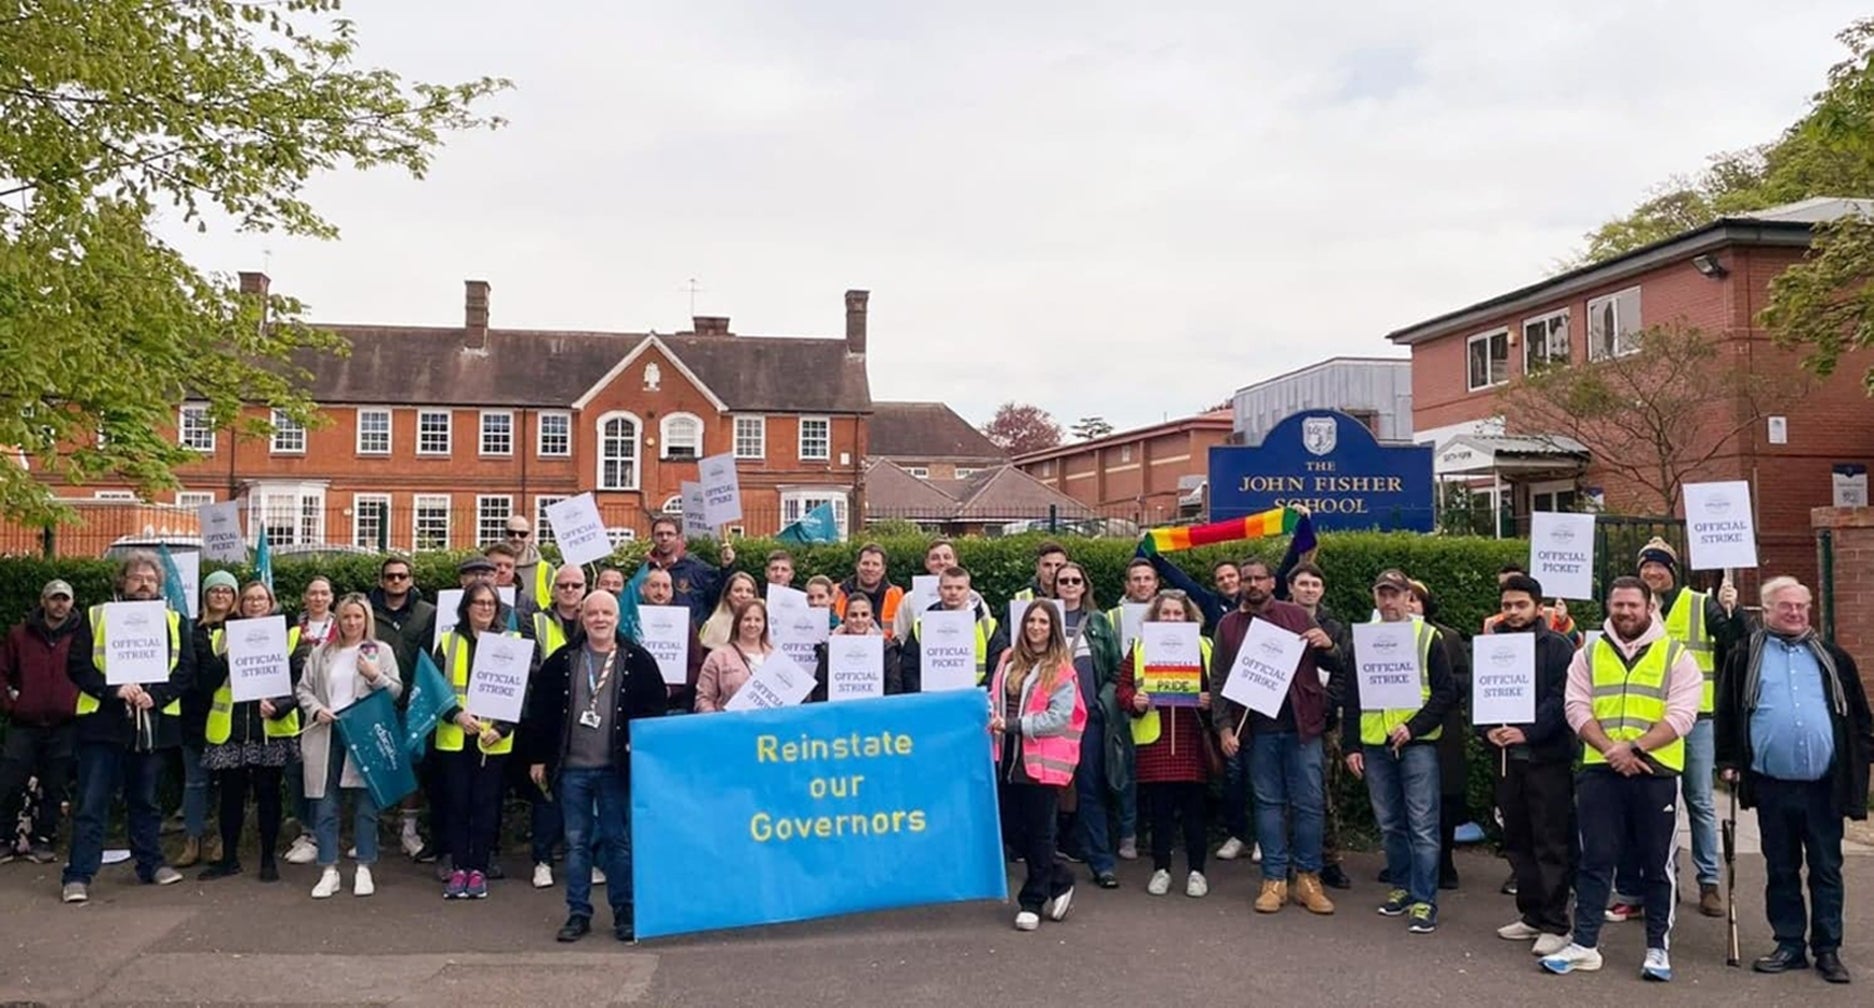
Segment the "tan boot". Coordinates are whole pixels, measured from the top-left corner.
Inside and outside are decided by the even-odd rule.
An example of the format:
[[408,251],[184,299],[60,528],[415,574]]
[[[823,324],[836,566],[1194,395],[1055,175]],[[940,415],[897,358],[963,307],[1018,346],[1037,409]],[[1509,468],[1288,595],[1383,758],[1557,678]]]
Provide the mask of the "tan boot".
[[179,855],[171,861],[172,867],[183,868],[192,867],[201,861],[201,842],[199,837],[187,837]]
[[1259,894],[1253,905],[1255,912],[1269,914],[1278,912],[1287,901],[1288,895],[1288,885],[1284,881],[1264,879]]
[[1298,872],[1292,894],[1293,902],[1316,914],[1331,915],[1335,910],[1334,905],[1325,893],[1319,874],[1310,872]]
[[223,846],[218,834],[212,834],[203,842],[202,859],[207,862],[218,863],[223,859]]

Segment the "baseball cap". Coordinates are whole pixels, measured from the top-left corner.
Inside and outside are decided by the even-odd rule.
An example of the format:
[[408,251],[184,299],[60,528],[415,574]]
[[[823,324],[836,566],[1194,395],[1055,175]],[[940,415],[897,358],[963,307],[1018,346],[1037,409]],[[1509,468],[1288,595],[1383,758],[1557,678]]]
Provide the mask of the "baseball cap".
[[1376,578],[1373,584],[1373,589],[1390,588],[1401,591],[1411,591],[1411,580],[1401,571],[1395,568],[1382,571]]
[[75,598],[75,595],[69,583],[61,579],[54,579],[47,582],[42,589],[41,599],[62,595],[68,598]]

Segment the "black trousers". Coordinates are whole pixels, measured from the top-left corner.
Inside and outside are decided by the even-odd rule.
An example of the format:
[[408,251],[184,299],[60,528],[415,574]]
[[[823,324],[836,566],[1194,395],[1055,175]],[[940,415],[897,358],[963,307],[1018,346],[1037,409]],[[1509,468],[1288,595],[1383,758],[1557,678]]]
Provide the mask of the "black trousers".
[[503,789],[503,774],[508,755],[484,755],[471,743],[459,752],[435,752],[444,792],[441,833],[446,837],[446,847],[457,870],[486,872],[499,828]]
[[1679,780],[1677,776],[1642,774],[1625,778],[1603,764],[1592,764],[1576,778],[1580,851],[1572,934],[1575,944],[1597,948],[1616,866],[1628,854],[1640,867],[1646,914],[1646,948],[1667,949],[1676,911],[1675,834]]
[[16,723],[9,726],[5,742],[4,756],[0,758],[0,821],[6,832],[4,840],[10,844],[18,806],[31,800],[25,786],[30,779],[37,779],[39,786],[38,803],[27,811],[32,813],[31,839],[36,842],[52,843],[59,835],[61,804],[67,800],[75,764],[75,724],[69,723],[48,727]]
[[[1766,911],[1778,947],[1801,950],[1806,942],[1817,954],[1838,950],[1842,940],[1845,890],[1842,873],[1843,819],[1831,810],[1829,777],[1813,782],[1784,781],[1751,772],[1750,781],[1756,798],[1758,822],[1767,875],[1765,894]],[[1804,906],[1802,876],[1806,859],[1808,872],[1809,906]]]
[[1208,785],[1198,782],[1159,782],[1138,784],[1139,799],[1150,828],[1150,846],[1155,870],[1170,870],[1172,863],[1172,843],[1181,822],[1188,871],[1201,872],[1206,866]]
[[1524,923],[1548,933],[1561,935],[1569,933],[1568,899],[1572,880],[1572,855],[1574,807],[1574,775],[1569,763],[1533,763],[1528,760],[1509,760],[1506,768],[1499,763],[1494,796],[1503,818],[1503,846],[1517,883],[1516,905]]
[[245,817],[245,806],[250,789],[254,796],[262,864],[274,861],[282,817],[282,791],[283,767],[250,766],[229,770],[218,770],[215,774],[220,793],[218,824],[223,846],[223,858],[227,861],[238,861],[239,840]]
[[1026,878],[1018,894],[1018,902],[1021,909],[1038,913],[1047,901],[1073,887],[1072,872],[1055,858],[1055,830],[1060,788],[1056,786],[1003,781],[1000,794],[1004,831],[1012,847],[1025,860]]

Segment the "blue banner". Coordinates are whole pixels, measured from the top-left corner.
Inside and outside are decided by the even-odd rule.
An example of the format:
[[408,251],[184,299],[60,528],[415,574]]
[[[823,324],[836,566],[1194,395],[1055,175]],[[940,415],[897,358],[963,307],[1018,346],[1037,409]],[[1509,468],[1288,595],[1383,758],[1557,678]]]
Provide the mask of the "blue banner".
[[364,781],[379,809],[389,809],[417,788],[415,773],[403,749],[403,736],[394,700],[388,691],[375,689],[337,714],[336,726],[354,766]]
[[420,761],[428,748],[429,737],[439,720],[441,714],[456,703],[455,693],[425,649],[418,653],[416,667],[405,679],[406,693],[405,727],[403,733],[404,747],[411,760]]
[[641,938],[942,902],[1007,898],[985,696],[969,690],[633,722],[631,756],[631,822],[636,931]]

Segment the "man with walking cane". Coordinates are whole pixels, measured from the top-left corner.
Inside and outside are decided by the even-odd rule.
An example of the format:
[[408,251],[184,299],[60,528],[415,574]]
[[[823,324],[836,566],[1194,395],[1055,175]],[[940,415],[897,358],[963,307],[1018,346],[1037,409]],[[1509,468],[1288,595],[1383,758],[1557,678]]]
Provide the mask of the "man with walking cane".
[[1733,781],[1729,789],[1728,809],[1727,816],[1722,823],[1722,846],[1726,872],[1727,957],[1726,965],[1732,967],[1741,966],[1741,956],[1736,907],[1736,819],[1737,803],[1736,786]]
[[[1716,762],[1743,808],[1756,808],[1766,867],[1765,904],[1777,947],[1753,962],[1752,970],[1768,974],[1808,968],[1804,938],[1817,970],[1827,982],[1845,984],[1852,978],[1840,958],[1845,893],[1842,871],[1843,818],[1866,819],[1870,754],[1874,752],[1874,723],[1855,662],[1845,651],[1817,637],[1810,626],[1811,592],[1792,577],[1774,577],[1761,586],[1765,626],[1728,655],[1716,701]],[[1801,876],[1807,862],[1809,903],[1805,908]]]

